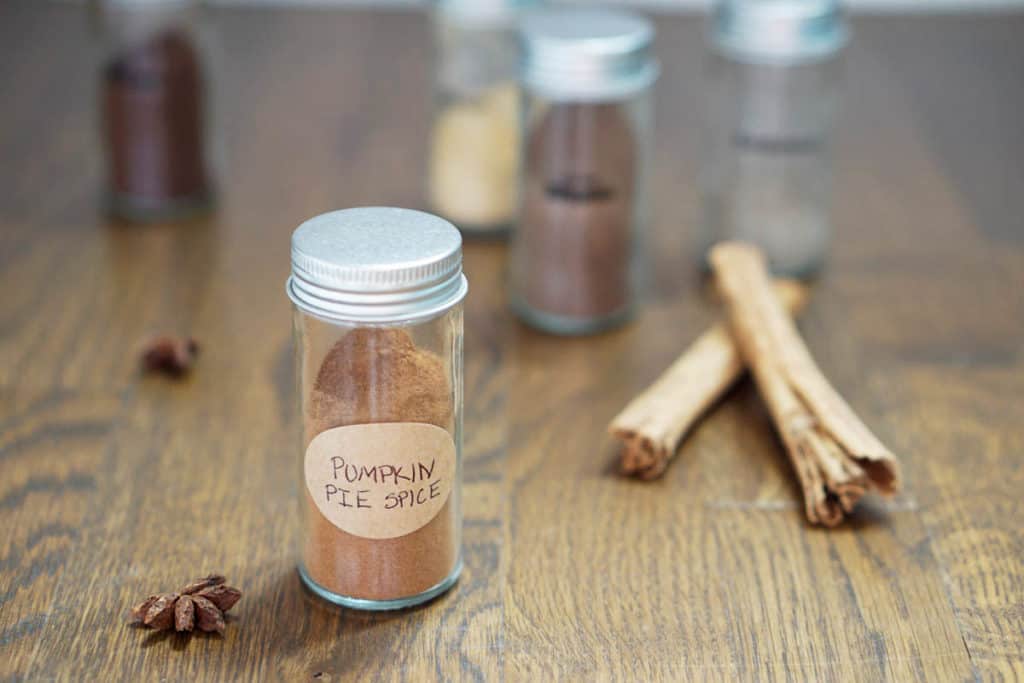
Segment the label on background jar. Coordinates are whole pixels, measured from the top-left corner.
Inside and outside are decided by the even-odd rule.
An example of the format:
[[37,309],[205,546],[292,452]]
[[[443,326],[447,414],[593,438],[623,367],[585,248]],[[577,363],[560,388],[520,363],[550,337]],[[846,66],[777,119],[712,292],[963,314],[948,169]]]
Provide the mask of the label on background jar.
[[376,539],[396,538],[416,531],[435,517],[447,501],[452,489],[456,466],[455,444],[449,432],[437,426],[423,423],[382,423],[343,426],[323,431],[311,441],[305,454],[305,478],[309,492],[320,511],[331,523],[346,532],[357,536]]

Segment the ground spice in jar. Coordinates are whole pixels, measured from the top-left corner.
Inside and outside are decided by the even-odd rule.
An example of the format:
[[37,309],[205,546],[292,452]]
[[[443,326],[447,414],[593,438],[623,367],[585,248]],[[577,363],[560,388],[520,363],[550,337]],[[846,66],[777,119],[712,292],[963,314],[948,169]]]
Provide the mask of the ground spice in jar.
[[167,30],[117,52],[103,71],[103,113],[110,187],[117,210],[119,204],[126,204],[139,211],[158,211],[172,204],[204,200],[209,194],[209,182],[204,156],[203,87],[200,61],[192,42],[183,31]]
[[464,229],[480,233],[497,232],[512,221],[518,200],[517,183],[519,147],[518,126],[518,89],[513,83],[505,83],[491,88],[475,99],[453,103],[440,113],[434,125],[430,163],[430,202],[437,211]]
[[[305,348],[307,382],[303,385],[313,387],[304,403],[304,443],[306,448],[319,433],[342,426],[382,423],[426,423],[454,433],[451,389],[444,363],[438,355],[417,347],[411,335],[403,329],[366,327],[348,331],[327,352],[318,366],[313,348]],[[305,494],[306,533],[303,554],[305,570],[313,581],[336,594],[366,600],[391,600],[416,595],[442,582],[450,575],[458,559],[458,516],[450,498],[430,521],[413,532],[394,538],[368,538],[347,533],[326,518],[306,489]],[[389,452],[379,453],[383,463]],[[313,335],[303,334],[306,343]]]
[[519,227],[521,250],[518,259],[520,289],[526,305],[539,313],[571,318],[604,318],[628,308],[631,296],[630,270],[636,158],[633,132],[622,108],[616,104],[592,104],[572,103],[552,105],[532,128],[526,147],[523,213]]

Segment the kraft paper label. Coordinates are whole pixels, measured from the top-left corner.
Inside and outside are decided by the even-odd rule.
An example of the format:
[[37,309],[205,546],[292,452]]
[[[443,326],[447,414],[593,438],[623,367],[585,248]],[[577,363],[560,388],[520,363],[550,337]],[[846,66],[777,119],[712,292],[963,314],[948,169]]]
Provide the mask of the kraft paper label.
[[377,539],[394,538],[408,534],[422,527],[437,515],[450,495],[455,474],[456,452],[452,436],[444,429],[424,423],[384,423],[343,426],[324,431],[311,440],[305,455],[305,476],[308,490],[322,514],[337,527],[356,536]]

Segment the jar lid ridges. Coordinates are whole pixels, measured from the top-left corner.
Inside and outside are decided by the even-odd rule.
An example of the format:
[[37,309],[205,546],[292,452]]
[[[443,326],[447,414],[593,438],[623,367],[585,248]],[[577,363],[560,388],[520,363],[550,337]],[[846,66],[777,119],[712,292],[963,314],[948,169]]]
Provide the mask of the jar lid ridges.
[[435,314],[459,301],[465,294],[466,286],[461,267],[461,237],[457,229],[445,220],[424,212],[388,207],[368,207],[336,211],[318,216],[300,225],[293,234],[291,251],[292,271],[288,287],[289,295],[298,306],[323,315],[355,320],[396,320]]

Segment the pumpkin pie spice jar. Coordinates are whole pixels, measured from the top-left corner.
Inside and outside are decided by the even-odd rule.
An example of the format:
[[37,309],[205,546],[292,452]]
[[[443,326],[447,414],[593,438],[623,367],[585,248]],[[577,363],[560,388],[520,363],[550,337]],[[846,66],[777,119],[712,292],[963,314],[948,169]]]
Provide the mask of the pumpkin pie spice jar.
[[294,306],[294,324],[303,433],[298,449],[302,516],[300,575],[310,589],[324,599],[344,606],[373,610],[397,609],[425,602],[451,588],[461,571],[461,464],[463,328],[462,303],[468,289],[462,264],[460,232],[445,220],[426,213],[398,208],[373,207],[336,211],[313,218],[297,228],[292,237],[292,271],[286,287]]

